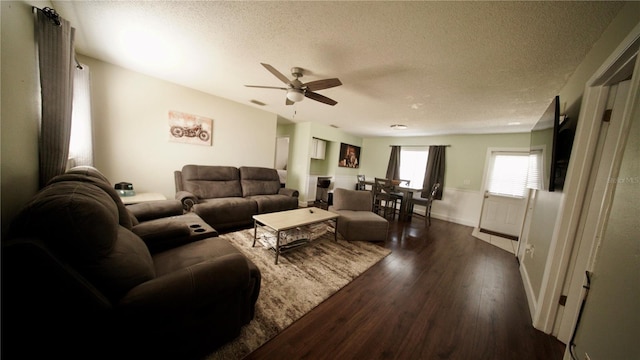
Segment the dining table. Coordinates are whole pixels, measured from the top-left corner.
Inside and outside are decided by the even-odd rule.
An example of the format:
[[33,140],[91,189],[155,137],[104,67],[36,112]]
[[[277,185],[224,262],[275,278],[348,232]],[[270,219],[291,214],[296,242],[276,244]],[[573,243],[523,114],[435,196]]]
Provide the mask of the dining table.
[[[401,183],[397,185],[392,184],[391,193],[398,193],[402,194],[402,198],[400,202],[399,216],[398,217],[400,221],[410,221],[412,214],[410,211],[411,207],[410,206],[411,201],[415,193],[420,193],[424,191],[423,187],[418,188],[408,185],[404,185]],[[370,185],[373,187],[375,183],[374,181],[364,181],[365,185]]]

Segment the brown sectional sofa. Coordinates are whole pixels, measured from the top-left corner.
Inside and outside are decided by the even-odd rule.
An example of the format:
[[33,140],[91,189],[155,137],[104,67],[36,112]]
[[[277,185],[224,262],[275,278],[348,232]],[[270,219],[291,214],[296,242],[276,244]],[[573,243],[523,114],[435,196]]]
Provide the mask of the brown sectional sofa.
[[194,165],[190,164],[183,167],[181,171],[174,171],[175,178],[176,198],[184,204],[185,209],[194,212],[211,226],[217,230],[229,229],[253,224],[252,215],[294,209],[298,208],[298,191],[281,187],[278,174],[276,169],[260,167],[243,167]]
[[[100,173],[91,169],[73,170],[69,173],[56,177],[25,206],[12,223],[7,238],[2,238],[2,334],[3,358],[127,359],[140,358],[166,358],[185,359],[204,355],[238,335],[242,326],[252,319],[261,284],[261,271],[238,250],[225,240],[218,237],[190,237],[184,221],[198,220],[195,214],[188,215],[181,223],[172,215],[168,222],[147,225],[142,232],[150,236],[143,240],[134,230],[136,226],[153,221],[150,209],[138,209],[139,219],[122,203],[114,189]],[[164,215],[173,214],[173,205],[159,209]],[[174,202],[182,213],[180,201],[168,200],[164,204]],[[167,231],[167,236],[161,236],[163,225]],[[152,246],[154,241],[160,241],[161,246]]]

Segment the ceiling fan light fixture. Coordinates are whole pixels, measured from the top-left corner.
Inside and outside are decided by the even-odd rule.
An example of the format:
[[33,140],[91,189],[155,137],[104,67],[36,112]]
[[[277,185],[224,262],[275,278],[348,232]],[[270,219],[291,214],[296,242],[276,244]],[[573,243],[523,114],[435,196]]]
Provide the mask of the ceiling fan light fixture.
[[302,90],[296,89],[290,89],[287,91],[287,95],[286,95],[288,99],[294,102],[299,102],[303,100],[304,98],[304,93]]

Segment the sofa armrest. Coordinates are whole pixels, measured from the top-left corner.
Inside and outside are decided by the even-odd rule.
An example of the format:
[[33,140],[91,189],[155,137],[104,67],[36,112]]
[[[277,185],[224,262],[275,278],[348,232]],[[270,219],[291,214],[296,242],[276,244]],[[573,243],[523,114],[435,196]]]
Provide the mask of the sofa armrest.
[[175,221],[169,218],[165,219],[160,219],[152,220],[133,226],[132,232],[139,236],[145,243],[152,254],[166,249],[176,247],[184,244],[191,234],[191,231],[187,223]]
[[142,222],[171,216],[182,215],[183,211],[182,203],[178,200],[158,200],[156,201],[145,202],[136,204],[128,205],[127,208],[136,218],[140,222]]
[[187,312],[198,304],[206,305],[217,299],[233,298],[232,294],[246,291],[250,283],[250,273],[248,263],[245,257],[240,253],[221,256],[154,279],[141,284],[130,290],[119,302],[118,307],[129,315],[146,318],[163,318],[169,313],[182,313]]
[[299,193],[298,190],[287,188],[280,188],[278,192],[278,194],[286,195],[292,197],[299,197]]
[[181,202],[182,206],[185,211],[191,211],[192,207],[196,204],[198,203],[198,197],[193,194],[189,192],[185,191],[178,191],[175,196],[175,198]]

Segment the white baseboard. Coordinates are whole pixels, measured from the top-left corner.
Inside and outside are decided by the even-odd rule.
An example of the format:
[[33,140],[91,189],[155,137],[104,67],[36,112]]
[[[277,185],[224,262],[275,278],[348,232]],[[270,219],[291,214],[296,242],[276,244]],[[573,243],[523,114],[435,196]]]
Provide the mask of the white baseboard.
[[528,273],[525,266],[521,263],[519,267],[520,272],[529,306],[530,315],[532,322],[537,311],[537,304],[535,295]]
[[481,232],[478,227],[474,227],[472,234],[475,238],[479,239],[488,243],[492,245],[500,248],[510,253],[515,255],[517,247],[517,241],[510,240],[502,237]]

